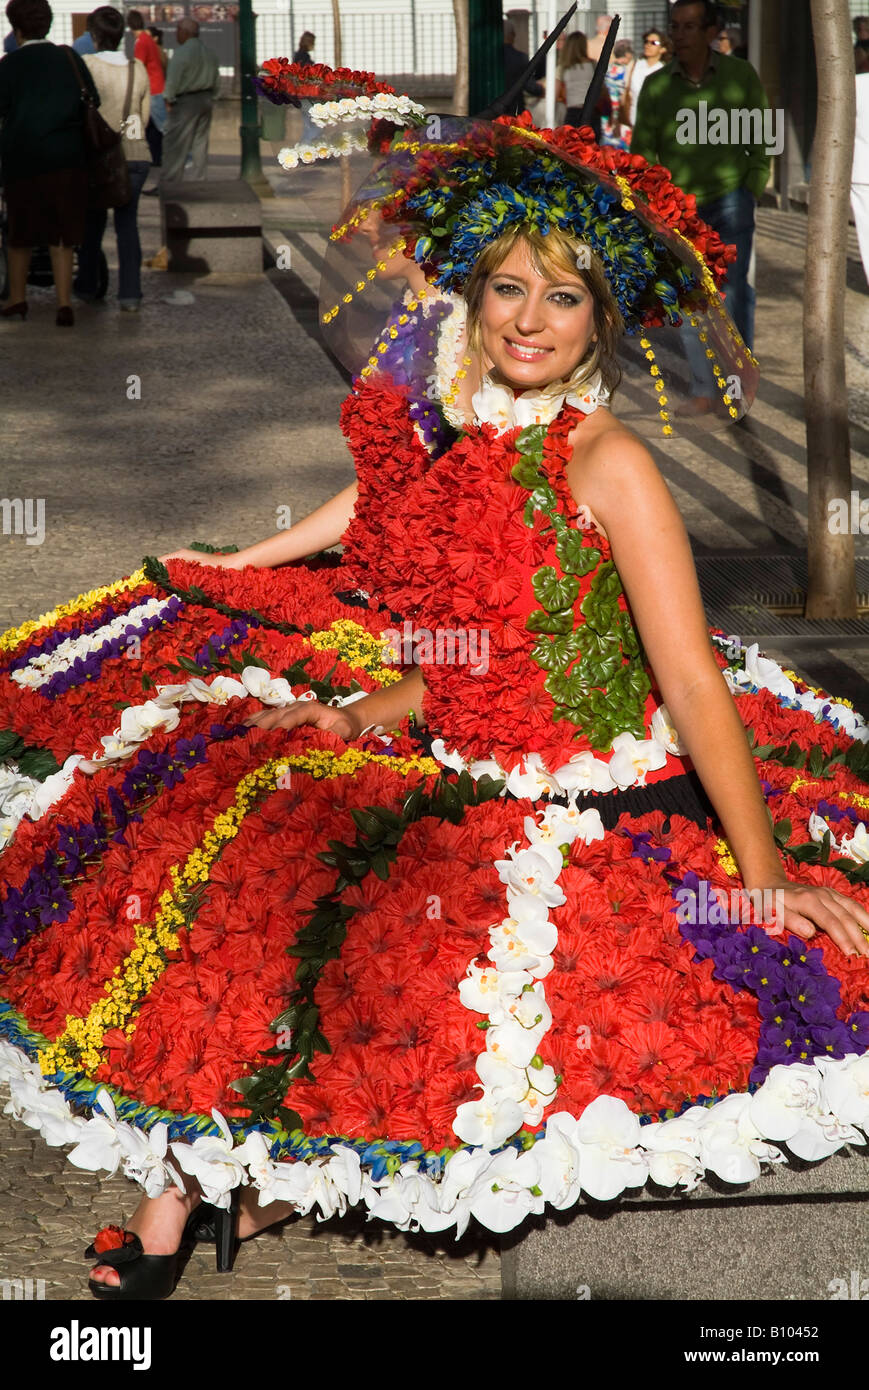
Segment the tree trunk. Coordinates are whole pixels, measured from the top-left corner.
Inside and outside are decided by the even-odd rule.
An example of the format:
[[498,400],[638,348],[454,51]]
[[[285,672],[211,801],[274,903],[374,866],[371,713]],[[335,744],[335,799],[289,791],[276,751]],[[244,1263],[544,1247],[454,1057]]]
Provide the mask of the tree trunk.
[[818,118],[814,141],[807,234],[807,251],[804,296],[804,367],[808,487],[808,588],[805,614],[807,618],[846,618],[856,616],[856,590],[853,534],[835,534],[830,528],[830,502],[843,498],[850,518],[851,467],[845,368],[844,317],[846,274],[846,245],[856,112],[856,95],[848,0],[811,0],[811,14],[818,73]]
[[454,90],[453,110],[455,115],[468,115],[469,107],[469,0],[453,0],[456,30],[456,74]]

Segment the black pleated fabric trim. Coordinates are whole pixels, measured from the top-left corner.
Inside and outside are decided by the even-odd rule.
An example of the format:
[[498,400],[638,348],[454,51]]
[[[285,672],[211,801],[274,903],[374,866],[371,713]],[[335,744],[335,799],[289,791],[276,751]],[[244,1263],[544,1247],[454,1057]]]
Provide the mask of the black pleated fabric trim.
[[[717,830],[721,833],[716,814],[697,773],[693,770],[649,785],[606,793],[587,793],[575,799],[579,810],[596,809],[599,813],[605,830],[613,829],[623,813],[638,817],[656,810],[662,810],[667,818],[674,814],[680,815],[706,829],[707,820],[711,819]],[[425,726],[417,726],[411,730],[411,736],[422,752],[430,756],[433,737]],[[552,795],[543,800],[557,804],[568,805],[568,797]],[[511,793],[507,793],[507,799],[517,799]]]
[[[717,827],[717,816],[697,773],[693,770],[646,786],[606,793],[586,793],[575,802],[580,810],[595,809],[599,812],[605,830],[613,830],[622,814],[639,817],[656,810],[663,811],[668,819],[673,814],[681,815],[705,829],[710,818]],[[554,803],[567,805],[567,796],[552,796],[547,799]]]

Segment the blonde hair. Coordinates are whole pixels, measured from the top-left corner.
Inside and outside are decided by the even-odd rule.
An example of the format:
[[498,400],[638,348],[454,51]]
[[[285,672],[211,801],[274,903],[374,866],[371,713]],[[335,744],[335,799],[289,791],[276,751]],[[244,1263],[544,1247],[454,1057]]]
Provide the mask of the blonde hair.
[[[570,379],[578,385],[600,370],[603,384],[611,393],[618,387],[622,375],[617,358],[618,345],[624,330],[624,321],[605,274],[602,260],[594,251],[579,240],[553,227],[545,236],[536,227],[522,224],[511,228],[481,252],[463,290],[467,310],[468,346],[474,353],[481,354],[481,310],[487,280],[497,271],[520,240],[527,246],[533,266],[538,273],[555,281],[566,271],[580,280],[591,293],[594,301],[594,323],[598,341],[590,343],[586,356],[578,363]],[[577,263],[580,247],[588,251],[589,268],[580,268]]]

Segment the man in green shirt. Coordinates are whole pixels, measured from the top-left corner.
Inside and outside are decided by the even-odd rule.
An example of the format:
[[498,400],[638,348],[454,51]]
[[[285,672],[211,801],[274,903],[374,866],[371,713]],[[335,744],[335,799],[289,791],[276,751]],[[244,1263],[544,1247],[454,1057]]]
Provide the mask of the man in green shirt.
[[214,99],[219,93],[220,80],[218,59],[198,38],[199,27],[195,19],[185,18],[178,23],[176,31],[177,46],[168,64],[164,94],[168,117],[163,150],[161,184],[182,178],[188,152],[193,154],[192,178],[198,180],[206,178],[209,133]]
[[[630,151],[669,169],[675,184],[696,197],[698,215],[718,232],[724,242],[737,247],[737,260],[728,266],[725,305],[748,348],[754,345],[754,290],[747,280],[754,237],[755,209],[768,181],[771,153],[778,153],[776,124],[760,80],[749,62],[716,52],[711,46],[719,29],[712,0],[676,0],[671,11],[670,29],[674,46],[674,60],[648,78],[641,89]],[[691,356],[693,400],[681,413],[707,413],[715,396],[713,377],[707,359]]]

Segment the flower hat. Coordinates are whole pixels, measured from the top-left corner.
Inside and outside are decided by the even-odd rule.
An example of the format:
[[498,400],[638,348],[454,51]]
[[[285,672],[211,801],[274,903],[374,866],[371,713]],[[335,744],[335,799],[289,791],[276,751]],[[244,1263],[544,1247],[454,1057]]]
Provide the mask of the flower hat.
[[[510,228],[527,225],[545,236],[554,227],[576,240],[578,269],[598,258],[626,326],[618,357],[623,376],[612,411],[640,432],[669,435],[730,425],[748,412],[757,390],[758,366],[722,304],[722,287],[737,252],[696,215],[696,199],[674,185],[667,170],[628,152],[597,146],[590,128],[536,129],[529,115],[467,118],[430,114],[382,88],[370,74],[354,74],[363,96],[313,107],[315,122],[364,120],[366,148],[378,158],[332,232],[321,285],[321,318],[328,347],[350,370],[365,377],[377,374],[406,305],[397,302],[395,256],[411,258],[422,267],[433,296],[460,296],[480,253]],[[697,375],[706,377],[713,407],[709,414],[680,419],[675,408],[690,396]],[[424,332],[416,372],[419,382],[435,380],[436,337]],[[284,92],[299,85],[286,67],[280,75]]]

